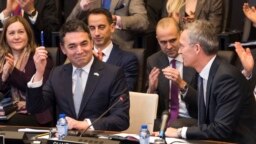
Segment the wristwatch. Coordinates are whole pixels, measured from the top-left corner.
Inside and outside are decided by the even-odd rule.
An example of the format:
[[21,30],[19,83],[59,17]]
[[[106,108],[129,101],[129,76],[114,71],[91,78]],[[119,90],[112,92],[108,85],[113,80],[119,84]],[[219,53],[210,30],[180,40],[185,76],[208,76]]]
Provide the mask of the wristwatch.
[[36,15],[37,11],[35,9],[30,13],[31,14],[27,13],[28,16],[33,17]]

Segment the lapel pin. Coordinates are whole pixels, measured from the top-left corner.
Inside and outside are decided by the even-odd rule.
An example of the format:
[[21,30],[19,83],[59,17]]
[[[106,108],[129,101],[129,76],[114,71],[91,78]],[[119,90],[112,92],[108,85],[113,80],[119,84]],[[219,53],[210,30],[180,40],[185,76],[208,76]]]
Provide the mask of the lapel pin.
[[95,72],[94,74],[95,76],[99,76],[99,73]]

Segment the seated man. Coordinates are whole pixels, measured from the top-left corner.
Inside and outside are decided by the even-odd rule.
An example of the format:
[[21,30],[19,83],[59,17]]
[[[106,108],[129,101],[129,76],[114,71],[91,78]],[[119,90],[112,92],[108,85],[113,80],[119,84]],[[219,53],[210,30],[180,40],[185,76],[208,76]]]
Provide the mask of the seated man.
[[[65,113],[67,116],[68,125],[69,129],[75,129],[82,130],[87,128],[92,125],[90,128],[97,130],[110,130],[121,131],[127,129],[129,126],[129,99],[127,85],[124,75],[121,69],[117,67],[103,63],[93,56],[93,43],[88,28],[82,21],[76,20],[71,20],[63,25],[60,31],[60,35],[61,49],[70,61],[71,63],[57,67],[53,70],[46,83],[43,88],[41,85],[46,64],[45,53],[38,51],[34,58],[36,67],[36,73],[28,84],[27,107],[28,111],[32,113],[38,113],[50,106],[56,106],[56,114]],[[93,123],[95,119],[105,112],[107,108],[117,102],[119,101],[103,118],[94,123]]]
[[[181,98],[185,95],[189,95],[189,92],[184,91],[185,87],[189,86],[196,87],[197,74],[194,69],[183,66],[183,58],[178,54],[179,46],[180,29],[177,23],[173,18],[168,17],[160,20],[157,25],[156,30],[156,37],[161,49],[162,50],[152,55],[147,59],[148,83],[148,93],[157,93],[159,96],[158,110],[157,115],[157,119],[154,126],[156,131],[158,129],[161,121],[161,116],[163,111],[168,110],[170,113],[169,121],[168,125],[174,127],[189,126],[194,125],[198,122],[196,121],[197,115],[197,103],[188,99]],[[170,64],[175,59],[175,68]]]
[[115,27],[112,18],[111,13],[105,9],[97,8],[98,9],[94,9],[88,13],[87,23],[94,43],[94,54],[100,59],[104,62],[118,66],[124,71],[128,86],[129,91],[134,91],[135,89],[135,85],[137,81],[138,71],[138,61],[136,57],[133,53],[127,52],[123,50],[116,44],[112,42],[111,37],[115,30]]
[[184,127],[177,129],[169,127],[166,132],[166,136],[190,139],[206,139],[237,142],[240,143],[256,143],[255,136],[255,129],[253,129],[256,120],[255,105],[255,100],[253,96],[249,91],[248,84],[246,80],[239,70],[230,64],[221,61],[221,60],[216,54],[218,50],[218,41],[213,28],[213,25],[206,21],[198,20],[186,25],[180,37],[180,47],[179,52],[182,56],[184,61],[184,65],[195,68],[199,75],[197,92],[190,87],[186,91],[192,91],[193,95],[186,95],[192,99],[198,99],[198,125],[191,127]]

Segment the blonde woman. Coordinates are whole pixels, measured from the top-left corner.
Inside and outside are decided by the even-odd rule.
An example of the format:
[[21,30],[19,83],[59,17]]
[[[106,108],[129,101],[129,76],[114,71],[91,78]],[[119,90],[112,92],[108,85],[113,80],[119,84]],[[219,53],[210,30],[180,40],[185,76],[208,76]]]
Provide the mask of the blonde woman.
[[203,19],[211,22],[214,26],[216,33],[220,33],[222,28],[222,21],[223,5],[223,1],[221,0],[167,0],[166,7],[167,15],[174,17],[179,23],[182,28],[184,24],[188,22],[192,22],[197,19]]

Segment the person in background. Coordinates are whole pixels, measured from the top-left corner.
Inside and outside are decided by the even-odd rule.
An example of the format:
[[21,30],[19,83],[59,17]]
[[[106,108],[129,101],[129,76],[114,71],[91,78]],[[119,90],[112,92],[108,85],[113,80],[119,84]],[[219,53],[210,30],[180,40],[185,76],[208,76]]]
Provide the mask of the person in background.
[[47,46],[51,46],[51,33],[59,30],[60,24],[57,11],[56,4],[54,0],[0,0],[0,28],[5,21],[9,17],[17,15],[22,16],[28,21],[33,30],[35,35],[35,39],[37,44],[40,44],[41,40],[41,31],[44,31],[44,45]]
[[236,42],[235,43],[235,50],[240,60],[243,67],[242,74],[247,78],[245,79],[249,80],[250,88],[251,93],[253,93],[256,100],[256,94],[255,87],[256,83],[255,76],[256,78],[255,73],[256,75],[254,64],[254,58],[252,53],[250,49],[248,48],[244,49],[241,44],[242,43]]
[[107,9],[111,12],[116,29],[112,36],[112,38],[113,42],[120,46],[122,46],[122,48],[133,48],[134,42],[136,37],[139,32],[145,32],[147,29],[149,25],[146,8],[143,0],[88,0],[78,0],[77,4],[76,5],[73,9],[73,10],[67,19],[68,20],[77,18],[80,19],[85,19],[87,14],[89,10],[91,10],[95,8],[103,8]]
[[36,67],[34,62],[33,57],[39,53],[34,52],[36,50],[45,52],[47,63],[46,70],[45,70],[43,83],[46,81],[53,66],[52,59],[47,56],[47,52],[44,47],[37,47],[34,38],[33,32],[28,23],[25,19],[19,16],[14,16],[6,20],[4,25],[3,30],[0,41],[0,87],[0,91],[6,95],[4,97],[11,96],[14,102],[17,106],[17,114],[12,118],[4,124],[22,125],[39,126],[39,124],[43,124],[47,123],[51,121],[50,115],[48,120],[40,119],[40,115],[37,115],[38,117],[28,114],[26,106],[26,101],[27,83],[36,72]]
[[255,100],[253,96],[249,91],[248,84],[245,78],[237,68],[228,63],[222,62],[216,54],[218,50],[218,42],[216,34],[211,23],[203,20],[197,20],[192,23],[190,23],[185,26],[180,38],[180,47],[179,52],[182,56],[184,61],[184,65],[195,68],[199,75],[197,92],[191,88],[187,90],[193,90],[195,95],[187,95],[190,97],[198,100],[198,126],[184,127],[176,129],[171,127],[167,128],[166,136],[171,137],[177,137],[187,139],[202,139],[228,141],[242,143],[256,143],[255,134],[255,124],[256,117]]
[[[162,50],[150,56],[147,60],[147,66],[148,88],[147,93],[157,93],[159,96],[157,118],[154,125],[155,129],[159,128],[161,121],[161,116],[164,110],[168,110],[171,114],[169,118],[168,125],[173,127],[190,126],[197,124],[197,105],[196,101],[192,101],[185,96],[191,94],[186,91],[186,87],[191,86],[196,88],[197,78],[197,74],[194,69],[183,66],[183,58],[178,54],[179,46],[180,29],[178,24],[174,18],[167,17],[161,19],[158,23],[156,29],[156,37],[161,49]],[[176,68],[172,67],[172,63],[173,59],[175,64]],[[174,93],[175,89],[178,93]]]
[[246,17],[251,21],[252,21],[254,27],[256,27],[256,11],[254,6],[252,6],[250,7],[248,3],[244,3],[243,7],[243,11]]
[[88,14],[87,21],[90,32],[92,36],[92,39],[94,43],[94,53],[98,58],[104,62],[118,66],[124,71],[128,86],[129,91],[134,91],[135,89],[136,84],[138,75],[138,61],[136,57],[133,53],[127,52],[123,50],[116,44],[111,41],[111,35],[114,33],[115,29],[111,14],[108,10],[100,8],[98,8],[91,10]]
[[[93,56],[93,42],[88,27],[81,20],[70,20],[63,25],[60,31],[60,43],[61,49],[68,59],[70,63],[56,67],[51,73],[45,85],[42,87],[42,80],[44,80],[44,74],[47,63],[44,53],[41,53],[35,58],[36,62],[36,73],[28,84],[27,105],[28,111],[32,113],[38,113],[46,109],[51,106],[55,106],[56,114],[65,113],[69,129],[73,129],[84,130],[88,128],[98,130],[106,130],[121,131],[127,129],[129,126],[129,107],[130,105],[128,89],[124,74],[120,68],[100,61]],[[96,122],[95,120],[101,116],[110,106],[114,107]]]
[[222,29],[223,9],[223,0],[167,0],[166,6],[167,16],[169,16],[173,17],[178,21],[179,21],[181,27],[183,27],[185,23],[189,22],[193,22],[195,20],[201,19],[206,20],[210,22],[214,25],[214,29],[218,35],[220,33]]

